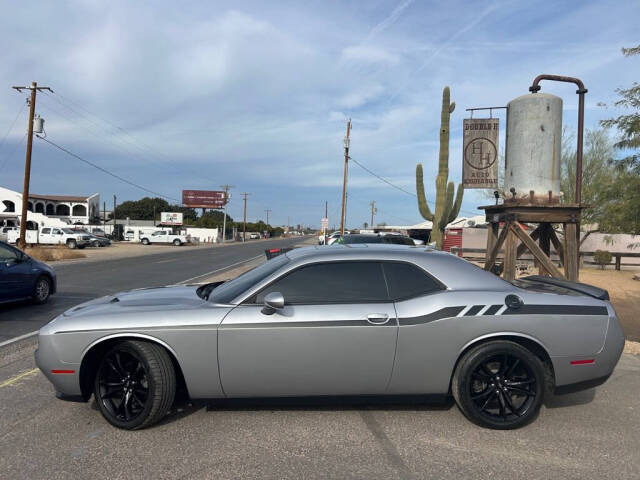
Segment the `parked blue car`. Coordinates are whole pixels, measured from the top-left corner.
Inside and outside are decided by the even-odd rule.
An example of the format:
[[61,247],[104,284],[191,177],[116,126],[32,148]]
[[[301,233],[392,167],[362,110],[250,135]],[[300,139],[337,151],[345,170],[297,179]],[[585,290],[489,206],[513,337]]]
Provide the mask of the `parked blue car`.
[[45,303],[56,290],[56,274],[51,267],[30,257],[22,251],[0,241],[0,303],[31,299],[34,303],[41,304]]

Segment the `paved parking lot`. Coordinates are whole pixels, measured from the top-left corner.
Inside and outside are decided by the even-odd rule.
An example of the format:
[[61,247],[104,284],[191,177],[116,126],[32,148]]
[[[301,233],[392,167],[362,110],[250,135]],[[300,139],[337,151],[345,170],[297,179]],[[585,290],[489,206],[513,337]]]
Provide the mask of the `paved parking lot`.
[[429,404],[418,398],[389,401],[380,398],[340,400],[234,401],[188,404],[181,401],[163,423],[146,430],[131,432],[117,430],[104,421],[93,403],[79,404],[56,400],[51,385],[35,367],[32,356],[35,345],[2,351],[0,364],[0,478],[58,479],[77,478],[207,478],[314,479],[340,478],[393,479],[596,479],[637,479],[640,468],[640,402],[640,357],[624,354],[611,379],[598,389],[549,399],[535,423],[516,431],[489,431],[470,424],[453,405]]

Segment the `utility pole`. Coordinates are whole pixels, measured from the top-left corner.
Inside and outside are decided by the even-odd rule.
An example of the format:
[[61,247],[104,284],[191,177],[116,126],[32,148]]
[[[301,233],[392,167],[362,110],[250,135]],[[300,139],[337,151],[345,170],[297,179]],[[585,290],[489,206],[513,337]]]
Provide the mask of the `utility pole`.
[[32,82],[31,86],[13,86],[12,88],[16,90],[20,93],[24,90],[31,90],[29,105],[30,109],[28,127],[28,136],[27,141],[24,178],[20,227],[19,248],[24,249],[26,246],[26,232],[28,204],[32,150],[33,128],[35,111],[36,97],[38,91],[47,90],[53,93],[50,87],[38,87],[36,82]]
[[344,231],[346,215],[346,193],[348,173],[349,147],[350,143],[350,139],[351,119],[349,119],[347,123],[346,135],[344,141],[344,152],[345,156],[344,165],[343,188],[342,197],[342,203],[341,218],[340,229],[341,235],[344,235]]
[[371,207],[371,220],[370,227],[373,228],[374,222],[374,214],[377,210],[375,207],[375,200],[370,203]]
[[242,193],[242,194],[244,198],[243,199],[244,204],[243,211],[243,242],[247,241],[246,240],[246,220],[247,202],[247,198],[250,193],[246,192]]
[[267,229],[269,226],[269,213],[273,210],[269,209],[265,209],[266,215],[266,221]]
[[106,224],[106,201],[103,201],[103,230],[106,236],[106,228],[105,230]]
[[227,204],[230,198],[229,191],[232,188],[234,188],[234,186],[226,184],[227,185],[222,185],[221,188],[223,188],[225,192],[224,216],[223,221],[223,228],[222,241],[223,245],[225,243],[226,231],[226,221],[227,213],[226,215],[227,208]]
[[116,240],[117,240],[116,235],[116,204],[117,198],[115,194],[113,196],[113,226],[112,237]]
[[287,234],[291,235],[290,234],[290,216],[287,216]]
[[328,201],[325,201],[325,212],[326,224],[326,228],[323,228],[324,241],[324,245],[326,245],[327,238],[328,220]]

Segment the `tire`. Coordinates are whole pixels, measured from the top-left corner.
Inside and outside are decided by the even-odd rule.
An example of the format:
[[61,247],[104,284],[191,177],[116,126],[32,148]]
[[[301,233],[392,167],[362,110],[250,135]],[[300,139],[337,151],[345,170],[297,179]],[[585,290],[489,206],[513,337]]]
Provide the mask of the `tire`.
[[96,247],[96,248],[101,246],[101,243],[97,240],[92,243],[93,248],[94,247]]
[[34,289],[33,302],[36,304],[43,304],[47,302],[50,296],[51,292],[51,281],[45,276],[40,276],[36,281]]
[[68,242],[66,243],[67,247],[67,248],[72,249],[76,249],[77,247],[77,243],[75,240],[71,239],[66,241]]
[[118,343],[108,350],[101,360],[94,381],[94,395],[99,409],[106,420],[115,427],[129,430],[140,429],[150,426],[162,419],[173,404],[176,390],[176,377],[172,362],[166,350],[157,344],[134,340],[127,340]]
[[173,245],[176,246],[181,246],[182,242],[178,239],[176,239],[173,241]]
[[493,429],[514,429],[524,426],[536,418],[544,399],[546,380],[544,366],[540,359],[527,349],[517,343],[509,341],[491,341],[472,348],[460,359],[452,380],[452,393],[460,410],[470,420],[480,426]]
[[147,238],[143,238],[141,241],[143,245],[149,245],[150,243],[148,239]]

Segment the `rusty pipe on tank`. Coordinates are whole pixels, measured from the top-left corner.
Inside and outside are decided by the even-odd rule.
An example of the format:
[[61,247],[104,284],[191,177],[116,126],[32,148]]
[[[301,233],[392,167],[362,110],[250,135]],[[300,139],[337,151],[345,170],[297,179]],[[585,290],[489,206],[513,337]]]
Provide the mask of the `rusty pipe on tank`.
[[529,91],[536,94],[541,88],[539,84],[540,80],[546,80],[570,83],[575,83],[579,89],[575,91],[579,96],[578,121],[577,142],[576,161],[577,159],[576,170],[576,180],[575,201],[579,206],[581,203],[582,180],[583,160],[583,142],[584,120],[584,96],[588,91],[580,79],[574,77],[546,74],[541,74],[534,79],[533,84],[529,87]]

